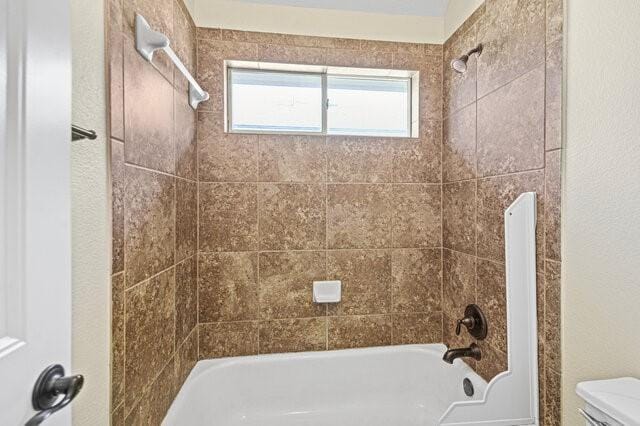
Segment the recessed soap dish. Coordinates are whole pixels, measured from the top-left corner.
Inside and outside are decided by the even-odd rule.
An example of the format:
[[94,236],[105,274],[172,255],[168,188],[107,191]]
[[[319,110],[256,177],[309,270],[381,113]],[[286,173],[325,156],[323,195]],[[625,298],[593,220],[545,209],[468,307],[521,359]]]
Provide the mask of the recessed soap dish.
[[340,302],[341,298],[341,280],[334,280],[330,281],[313,281],[313,303],[336,303]]

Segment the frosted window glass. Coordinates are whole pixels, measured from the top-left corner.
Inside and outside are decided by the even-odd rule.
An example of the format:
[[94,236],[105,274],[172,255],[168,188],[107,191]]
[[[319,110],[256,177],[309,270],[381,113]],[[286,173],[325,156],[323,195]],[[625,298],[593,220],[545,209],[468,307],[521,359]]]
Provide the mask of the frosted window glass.
[[231,73],[230,83],[231,87],[230,105],[231,109],[231,130],[243,132],[300,132],[307,133],[322,132],[322,77],[318,74],[286,73],[233,69]]
[[328,108],[327,115],[327,133],[337,135],[353,135],[410,137],[410,83],[409,79],[381,79],[327,76],[327,85]]

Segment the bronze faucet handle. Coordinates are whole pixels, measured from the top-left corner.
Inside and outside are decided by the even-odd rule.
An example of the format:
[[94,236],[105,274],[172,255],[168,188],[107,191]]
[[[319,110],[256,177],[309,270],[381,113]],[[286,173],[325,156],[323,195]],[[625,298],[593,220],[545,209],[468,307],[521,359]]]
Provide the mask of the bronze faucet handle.
[[472,317],[467,317],[457,320],[456,331],[455,329],[456,335],[460,335],[461,331],[461,326],[464,325],[468,330],[472,330],[475,326],[475,319]]
[[482,340],[486,338],[488,329],[486,318],[478,306],[474,304],[471,304],[466,307],[464,318],[457,320],[455,333],[460,336],[462,324],[466,327],[471,336],[478,340]]

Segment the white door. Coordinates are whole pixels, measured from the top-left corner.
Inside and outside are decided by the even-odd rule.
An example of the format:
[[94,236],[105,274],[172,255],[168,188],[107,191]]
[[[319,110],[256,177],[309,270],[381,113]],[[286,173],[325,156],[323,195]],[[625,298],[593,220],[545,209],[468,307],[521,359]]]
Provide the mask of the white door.
[[[49,365],[60,364],[69,370],[71,355],[70,167],[71,63],[70,57],[69,8],[67,0],[0,0],[0,278],[0,426],[24,425],[36,412],[32,404],[32,390],[39,375]],[[66,408],[52,414],[44,423],[48,425],[70,425],[70,409]],[[52,404],[61,401],[65,390],[78,381],[53,380],[60,392],[52,391]]]

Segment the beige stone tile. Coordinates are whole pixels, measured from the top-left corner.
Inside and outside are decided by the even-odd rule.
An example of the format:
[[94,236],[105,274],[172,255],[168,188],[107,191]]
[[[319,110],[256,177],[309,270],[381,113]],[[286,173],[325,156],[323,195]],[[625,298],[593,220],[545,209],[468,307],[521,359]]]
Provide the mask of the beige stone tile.
[[116,408],[115,408],[111,414],[111,417],[110,422],[111,426],[124,426],[125,424],[125,412],[124,403],[122,403]]
[[112,226],[112,273],[116,273],[124,270],[124,201],[125,179],[124,152],[124,146],[122,143],[112,139],[111,142],[111,160],[110,164],[111,170],[111,196],[112,208],[111,212]]
[[359,49],[361,40],[357,39],[326,37],[319,37],[287,34],[286,37],[287,43],[292,45],[299,46],[317,47],[331,49]]
[[391,312],[391,285],[392,281],[391,268],[391,253],[387,250],[333,250],[327,252],[327,279],[334,280],[342,280],[342,298],[340,303],[328,305],[328,314],[333,315],[347,315],[380,314]]
[[216,43],[216,41],[198,39],[197,52],[198,65],[197,66],[197,80],[203,90],[207,91],[211,97],[206,101],[201,102],[198,106],[198,111],[203,112],[208,111],[223,114],[225,107],[225,67],[223,58],[216,57],[209,54],[210,47],[210,43]]
[[325,137],[316,136],[260,135],[259,140],[259,180],[265,182],[324,182],[326,178],[327,161],[325,153]]
[[203,251],[244,251],[257,249],[258,243],[258,214],[257,185],[253,183],[201,183],[199,185],[199,248]]
[[545,0],[532,0],[525,2],[518,2],[510,0],[495,0],[485,4],[485,12],[478,22],[478,30],[477,39],[483,43],[483,51],[478,60],[478,98],[513,80],[544,61],[545,51]]
[[477,304],[483,312],[489,325],[486,343],[499,350],[505,353],[507,352],[506,282],[505,271],[505,264],[485,260],[483,259],[478,259],[477,268]]
[[477,126],[478,170],[479,176],[488,176],[544,168],[544,89],[545,85],[544,64],[478,101],[477,110]]
[[173,268],[125,292],[125,354],[127,354],[125,361],[125,405],[130,408],[170,359],[174,350],[175,322],[174,306],[175,288],[175,272]]
[[[443,307],[444,313],[454,320],[462,318],[466,306],[476,302],[476,267],[477,259],[473,256],[445,249],[443,251]],[[455,328],[455,323],[451,331],[452,333]]]
[[176,391],[179,391],[198,360],[198,336],[197,327],[195,327],[181,345],[176,348],[175,361]]
[[561,396],[562,392],[561,387],[561,375],[547,368],[545,372],[544,405],[544,426],[560,426],[562,417],[561,414]]
[[440,312],[425,314],[421,313],[397,314],[392,315],[392,326],[393,344],[415,344],[438,343],[442,342],[442,313]]
[[326,318],[301,318],[299,319],[285,319],[264,321],[260,323],[260,353],[265,354],[272,353],[315,351],[326,349],[327,342],[326,333]]
[[224,110],[224,60],[241,60],[256,61],[258,52],[258,45],[254,43],[248,43],[229,41],[224,41],[206,36],[202,37],[198,34],[197,61],[197,69],[198,81],[204,90],[210,93],[211,98],[199,106],[199,110],[208,110],[222,113]]
[[199,40],[220,40],[222,31],[220,28],[200,27],[196,27],[196,38]]
[[561,265],[559,262],[545,261],[545,268],[544,286],[545,296],[544,334],[545,356],[545,366],[557,372],[561,372],[561,291],[560,287],[561,271]]
[[126,286],[129,287],[173,265],[174,261],[175,221],[175,178],[166,175],[130,166],[125,166],[125,184],[124,209],[125,213],[124,222]]
[[259,259],[259,292],[260,318],[267,319],[309,317],[325,316],[326,307],[312,302],[312,283],[316,280],[324,280],[326,276],[326,256],[324,251],[305,251],[303,252],[261,252]]
[[476,181],[462,181],[462,182],[443,184],[443,246],[458,251],[469,254],[475,254],[476,236],[475,224],[476,218]]
[[120,140],[124,140],[124,56],[123,58],[124,40],[122,30],[122,0],[109,0],[108,40],[109,102],[109,125],[110,137]]
[[325,53],[325,65],[330,66],[356,67],[371,68],[391,68],[393,64],[393,52],[377,51],[373,51],[363,54],[363,52],[358,50],[328,48]]
[[536,294],[537,324],[538,350],[539,386],[541,394],[543,392],[545,360],[546,356],[545,345],[545,314],[544,316],[545,302],[544,298],[545,290],[545,285],[544,270],[542,273],[538,272],[536,279],[537,286],[536,287]]
[[197,247],[197,183],[180,179],[176,179],[176,239],[175,243],[176,247],[176,262],[195,254]]
[[173,125],[173,87],[154,67],[142,58],[131,43],[127,42],[124,49],[124,115],[125,137],[125,158],[126,162],[169,173],[173,173],[175,168],[174,156]]
[[544,214],[545,224],[544,228],[545,232],[545,258],[560,261],[561,257],[561,165],[562,150],[557,150],[546,153],[545,182],[545,207]]
[[328,317],[328,349],[340,349],[361,347],[382,346],[391,344],[392,321],[390,315],[372,315],[368,316],[352,316]]
[[201,182],[225,181],[229,182],[248,181],[256,181],[258,169],[258,135],[224,133],[224,117],[218,113],[200,112],[198,116],[198,146],[199,178]]
[[291,44],[290,35],[286,34],[265,32],[247,31],[228,29],[221,29],[219,37],[224,41],[234,42],[251,43],[274,44]]
[[[196,30],[192,19],[182,0],[174,0],[173,13],[173,37],[171,41],[172,48],[192,75],[195,74],[196,68]],[[177,71],[176,76],[181,75]]]
[[264,183],[259,185],[259,233],[261,250],[285,250],[316,249],[325,248],[326,222],[326,186],[322,184],[291,184],[287,183],[275,184]]
[[492,380],[495,376],[504,371],[507,371],[508,367],[507,362],[507,355],[504,353],[483,341],[477,343],[480,347],[482,355],[482,359],[480,361],[476,361],[476,372],[488,382]]
[[[152,29],[166,35],[170,40],[174,40],[173,35],[173,0],[123,0],[124,8],[124,31],[128,38],[132,43],[135,39],[135,14],[138,13],[142,15],[149,24]],[[173,66],[171,61],[164,52],[159,51],[153,56],[153,61],[162,73],[168,80],[172,81],[173,73]]]
[[257,60],[267,62],[298,64],[323,65],[325,61],[325,56],[326,50],[321,48],[283,45],[262,44],[258,45]]
[[199,359],[216,358],[222,357],[237,356],[254,355],[258,353],[259,346],[259,326],[257,321],[246,321],[242,322],[231,322],[199,324]]
[[[504,262],[504,210],[523,193],[531,191],[538,193],[538,204],[537,211],[538,217],[544,217],[544,171],[535,171],[478,180],[477,210],[477,252],[479,257]],[[539,220],[536,230],[536,238],[538,249],[538,260],[542,260],[543,227]]]
[[436,312],[441,310],[442,302],[442,255],[440,249],[394,249],[392,253],[392,274],[393,278],[392,291],[392,308],[394,313]]
[[334,184],[327,187],[327,243],[329,248],[388,248],[391,244],[392,194],[390,185],[364,184]]
[[455,59],[465,54],[477,45],[476,36],[476,26],[465,29],[460,29],[453,34],[444,44],[443,62],[443,85],[444,115],[447,116],[470,104],[476,100],[476,79],[477,55],[472,55],[467,62],[467,72],[463,73],[457,73],[450,66],[451,62]]
[[563,35],[563,0],[546,0],[546,39],[547,45],[551,43],[562,39]]
[[125,384],[124,380],[125,360],[125,313],[124,309],[125,301],[124,293],[125,289],[124,277],[124,273],[120,273],[111,277],[111,286],[112,302],[111,307],[111,406],[116,407],[124,402],[124,396]]
[[182,344],[190,333],[194,330],[197,324],[198,306],[197,260],[195,255],[191,257],[176,265],[175,316],[176,314],[176,334],[175,341],[177,346]]
[[197,180],[197,152],[196,129],[196,113],[189,104],[188,93],[184,90],[180,90],[176,89],[174,93],[174,108],[175,118],[174,129],[175,151],[175,175],[193,180]]
[[125,422],[126,425],[159,425],[162,421],[170,407],[177,393],[175,386],[175,366],[173,357],[160,372],[154,382],[141,393],[141,398],[131,411],[127,416]]
[[259,306],[258,297],[258,255],[254,252],[243,252],[239,253],[200,253],[198,263],[199,280],[198,289],[199,322],[203,323],[223,321],[240,321],[257,319]]
[[545,426],[544,420],[545,414],[545,391],[546,385],[544,363],[544,358],[539,348],[538,359],[538,376],[539,398],[539,426]]
[[385,138],[357,137],[348,136],[329,136],[327,140],[327,158],[328,170],[327,181],[332,182],[354,182],[361,183],[365,182],[378,183],[392,182],[393,169],[393,156],[396,140]]
[[440,56],[426,56],[400,52],[393,55],[393,68],[400,69],[419,71],[419,104],[420,118],[442,120],[443,98],[443,68]]
[[441,237],[442,233],[441,222],[442,217],[441,202],[441,185],[405,184],[392,186],[394,211],[392,221],[392,243],[394,247],[403,248],[434,247],[441,247]]
[[362,40],[360,43],[360,49],[366,51],[383,51],[400,52],[411,53],[415,55],[425,55],[425,45],[420,43],[404,43],[391,41],[371,40]]
[[476,177],[476,104],[473,103],[452,114],[443,122],[443,178],[444,182],[450,182],[468,179],[472,179]]
[[222,39],[230,41],[245,42],[267,44],[279,44],[291,47],[298,46],[306,47],[325,48],[354,49],[358,49],[360,45],[360,40],[354,39],[309,36],[289,34],[269,33],[261,32],[230,30],[222,29]]
[[394,148],[393,169],[393,182],[441,183],[441,177],[442,124],[440,120],[422,119],[420,122],[419,138],[395,139],[393,144]]
[[207,70],[212,64],[212,60],[238,60],[255,61],[258,56],[258,45],[254,43],[249,43],[236,41],[218,40],[207,38],[208,39],[199,38],[198,47],[198,71]]
[[561,148],[562,144],[562,78],[563,70],[562,57],[563,49],[562,40],[558,40],[547,47],[545,98],[545,146],[546,150],[551,150]]

